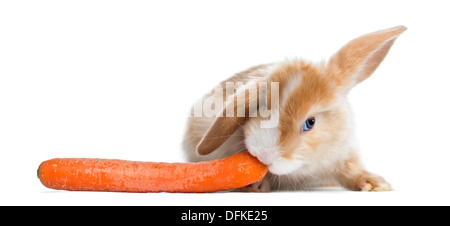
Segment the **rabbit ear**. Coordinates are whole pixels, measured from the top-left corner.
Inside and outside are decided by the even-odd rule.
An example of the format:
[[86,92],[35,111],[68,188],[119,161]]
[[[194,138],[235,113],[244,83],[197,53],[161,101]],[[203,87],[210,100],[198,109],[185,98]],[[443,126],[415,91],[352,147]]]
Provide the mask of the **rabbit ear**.
[[374,72],[386,56],[397,37],[408,28],[401,26],[379,31],[362,36],[351,41],[337,52],[330,60],[326,68],[332,73],[336,80],[338,85],[345,87],[348,92],[353,86],[366,79]]
[[197,146],[197,153],[200,155],[206,155],[212,152],[221,146],[238,128],[244,124],[248,117],[230,117],[222,116],[217,118],[213,124],[208,130],[200,142]]
[[245,95],[249,90],[243,90],[243,91],[234,95],[229,103],[224,108],[221,116],[217,117],[202,139],[197,146],[197,153],[200,155],[206,155],[212,152],[218,148],[238,129],[243,126],[250,116],[254,116],[255,112],[257,109],[257,96],[251,95]]

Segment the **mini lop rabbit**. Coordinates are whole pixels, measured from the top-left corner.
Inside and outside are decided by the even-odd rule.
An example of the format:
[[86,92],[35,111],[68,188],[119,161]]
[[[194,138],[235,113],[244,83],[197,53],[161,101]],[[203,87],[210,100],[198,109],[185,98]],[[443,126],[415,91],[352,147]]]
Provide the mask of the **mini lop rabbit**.
[[[381,177],[366,171],[359,161],[357,146],[353,134],[352,115],[346,94],[357,84],[368,78],[384,59],[397,37],[407,29],[403,25],[365,35],[351,41],[339,50],[327,63],[313,64],[299,60],[290,60],[283,62],[255,66],[237,74],[219,84],[211,93],[204,96],[195,106],[207,105],[209,101],[224,101],[224,105],[210,105],[223,114],[207,115],[191,115],[188,121],[183,145],[188,161],[199,161],[223,158],[239,152],[248,151],[269,167],[269,173],[262,181],[236,190],[245,191],[297,190],[333,182],[351,190],[362,191],[382,191],[391,190],[391,186]],[[262,116],[251,111],[260,108],[272,106],[273,114],[269,116]],[[226,87],[226,83],[239,83],[232,94]],[[274,126],[261,126],[264,121],[275,120]],[[256,97],[249,94],[252,89],[258,91]],[[278,90],[271,89],[271,84],[277,84]],[[239,116],[239,109],[244,110],[244,115]],[[238,101],[238,96],[244,96],[243,101]],[[267,86],[260,86],[264,82]],[[261,98],[264,93],[266,98]]]

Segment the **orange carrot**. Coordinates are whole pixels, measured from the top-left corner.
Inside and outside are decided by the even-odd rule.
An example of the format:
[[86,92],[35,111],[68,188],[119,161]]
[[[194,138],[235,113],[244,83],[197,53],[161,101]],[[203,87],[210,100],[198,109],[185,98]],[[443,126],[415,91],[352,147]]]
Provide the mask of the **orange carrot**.
[[103,191],[126,192],[213,192],[242,187],[261,180],[267,172],[267,167],[245,151],[245,153],[241,153],[222,159],[193,163],[168,163],[146,162],[106,159],[72,158],[58,158],[45,161],[41,163],[38,169],[38,177],[43,185],[49,188],[61,190],[80,191]]

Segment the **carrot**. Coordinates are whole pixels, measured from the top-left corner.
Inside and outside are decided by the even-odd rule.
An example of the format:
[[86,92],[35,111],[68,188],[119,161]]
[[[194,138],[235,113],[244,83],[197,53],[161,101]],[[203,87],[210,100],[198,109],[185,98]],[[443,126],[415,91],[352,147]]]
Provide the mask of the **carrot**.
[[245,153],[241,153],[222,159],[193,163],[169,163],[147,162],[107,159],[71,158],[58,158],[45,161],[41,163],[38,169],[38,177],[43,185],[49,188],[61,190],[80,191],[103,191],[126,192],[213,192],[242,187],[261,180],[267,172],[267,167],[245,151]]

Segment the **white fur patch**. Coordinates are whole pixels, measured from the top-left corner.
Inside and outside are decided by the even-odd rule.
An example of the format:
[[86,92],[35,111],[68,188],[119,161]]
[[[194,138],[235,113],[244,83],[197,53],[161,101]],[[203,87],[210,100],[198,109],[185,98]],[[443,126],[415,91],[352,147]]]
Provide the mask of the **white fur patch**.
[[270,165],[273,161],[275,159],[281,154],[277,145],[279,136],[279,131],[278,126],[274,128],[258,128],[254,129],[250,135],[246,137],[245,142],[247,148],[250,153],[258,158],[262,162],[267,165]]
[[298,74],[289,79],[286,84],[286,87],[283,88],[281,99],[281,108],[283,108],[288,98],[293,91],[299,87],[300,87],[302,80],[302,74]]
[[274,160],[268,167],[270,172],[277,175],[283,175],[291,173],[299,169],[303,166],[303,162],[300,160],[289,160],[280,156]]

